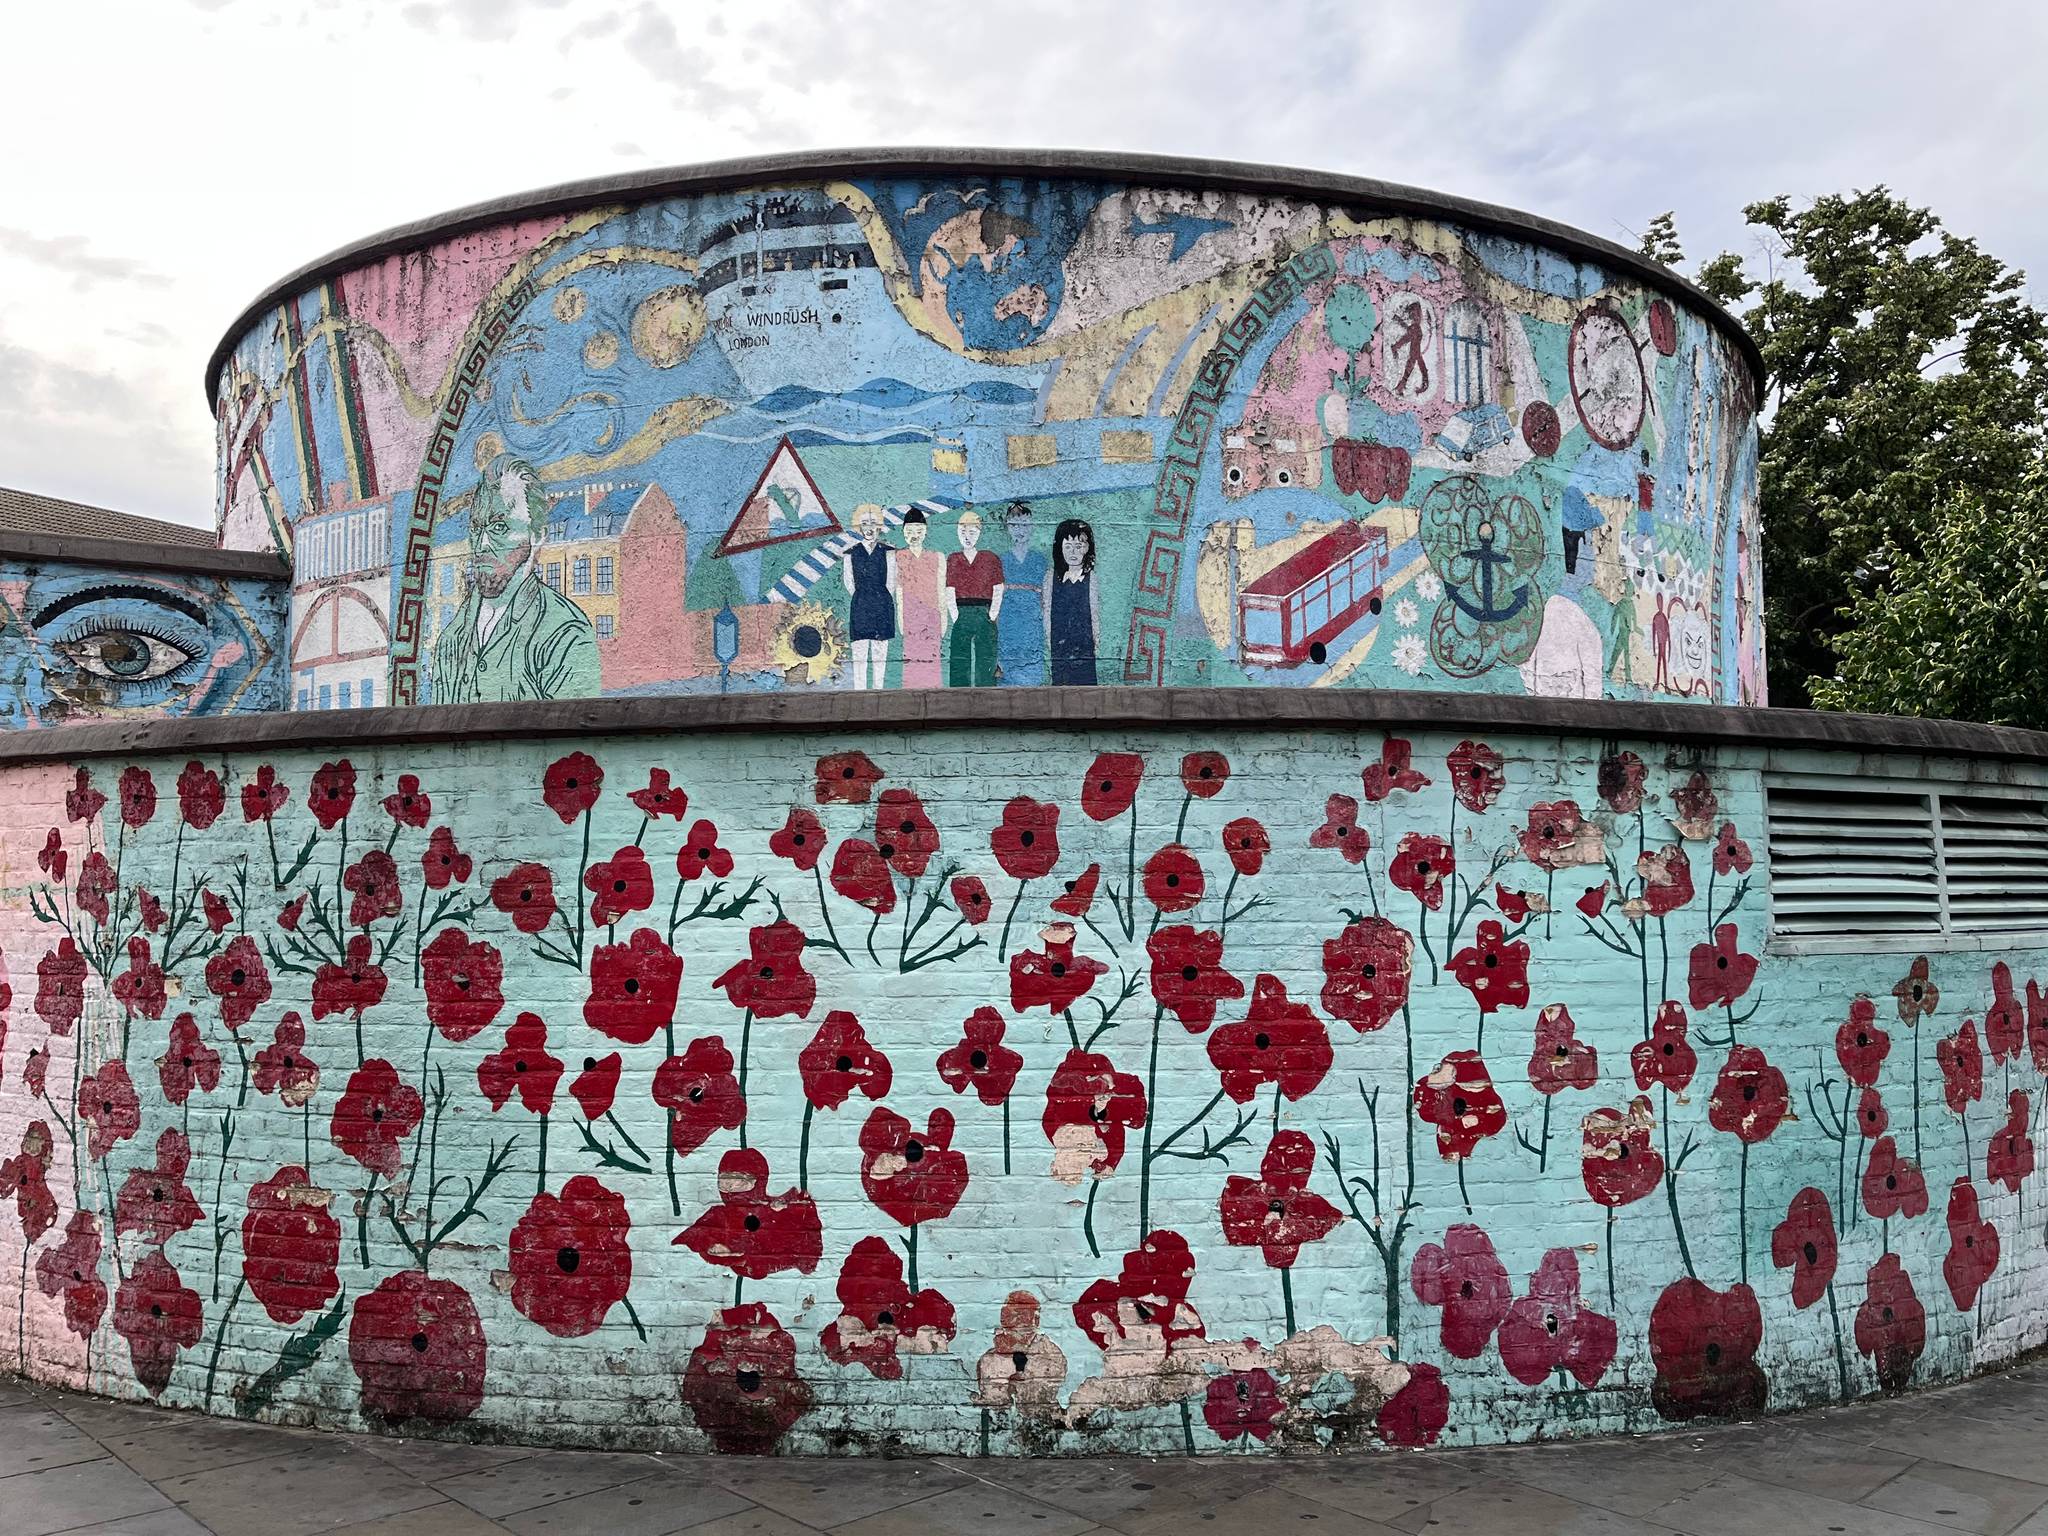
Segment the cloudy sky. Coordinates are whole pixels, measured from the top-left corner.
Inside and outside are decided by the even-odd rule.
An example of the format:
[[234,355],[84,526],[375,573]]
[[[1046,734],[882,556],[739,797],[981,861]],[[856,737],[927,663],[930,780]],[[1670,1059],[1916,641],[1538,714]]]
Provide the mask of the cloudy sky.
[[1950,8],[1903,0],[1725,0],[1686,7],[1574,0],[1027,1],[926,11],[869,0],[724,5],[680,0],[66,0],[9,14],[8,153],[0,163],[0,483],[200,524],[211,520],[212,437],[201,371],[224,326],[269,281],[328,249],[384,227],[487,197],[573,178],[763,152],[877,143],[1115,148],[1295,164],[1456,191],[1554,217],[1625,243],[1658,210],[1674,208],[1689,259],[1745,244],[1741,205],[1777,192],[1802,197],[1885,182],[2033,274],[2037,302],[2048,295],[2048,5],[1981,0]]

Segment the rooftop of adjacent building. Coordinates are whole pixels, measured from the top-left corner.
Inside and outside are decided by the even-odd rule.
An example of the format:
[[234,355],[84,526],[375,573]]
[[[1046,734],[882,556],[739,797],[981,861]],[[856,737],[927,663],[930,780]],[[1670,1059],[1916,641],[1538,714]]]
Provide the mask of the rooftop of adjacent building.
[[143,516],[0,485],[0,531],[67,538],[109,539],[207,549],[217,547],[212,529]]

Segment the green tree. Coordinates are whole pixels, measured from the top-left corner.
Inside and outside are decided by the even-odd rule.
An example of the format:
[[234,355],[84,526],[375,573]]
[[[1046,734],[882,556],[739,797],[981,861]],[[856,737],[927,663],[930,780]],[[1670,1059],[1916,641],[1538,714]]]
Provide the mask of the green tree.
[[1685,260],[1676,230],[1674,212],[1668,210],[1655,216],[1639,239],[1638,249],[1643,255],[1664,265],[1675,269]]
[[[2028,505],[2015,492],[2040,455],[2044,411],[2048,411],[2048,322],[2024,297],[2023,275],[1881,188],[1821,198],[1799,211],[1784,197],[1749,205],[1745,220],[1759,232],[1761,275],[1730,253],[1702,265],[1699,284],[1730,307],[1748,301],[1741,317],[1762,348],[1768,372],[1760,469],[1772,703],[1804,705],[1849,655],[1875,677],[1885,605],[1902,583],[1926,580],[1927,558],[1965,506],[1997,519],[2024,516]],[[1844,675],[1828,701],[1870,698]],[[1934,568],[1950,569],[1946,556],[1933,551]]]

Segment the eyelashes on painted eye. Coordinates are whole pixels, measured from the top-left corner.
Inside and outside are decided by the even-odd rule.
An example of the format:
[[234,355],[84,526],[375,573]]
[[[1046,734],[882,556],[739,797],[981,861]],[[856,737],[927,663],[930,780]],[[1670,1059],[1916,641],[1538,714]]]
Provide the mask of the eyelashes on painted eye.
[[81,671],[119,683],[137,684],[157,681],[198,659],[199,654],[182,643],[139,629],[115,624],[54,643],[53,649]]

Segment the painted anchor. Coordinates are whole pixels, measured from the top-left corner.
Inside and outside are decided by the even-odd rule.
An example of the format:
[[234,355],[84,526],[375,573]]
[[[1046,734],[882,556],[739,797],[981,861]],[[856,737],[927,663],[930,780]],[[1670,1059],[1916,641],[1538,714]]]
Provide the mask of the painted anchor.
[[1512,557],[1495,549],[1496,530],[1491,520],[1481,521],[1476,530],[1477,547],[1460,552],[1460,558],[1473,561],[1477,568],[1478,599],[1476,604],[1465,596],[1457,585],[1446,581],[1445,592],[1459,609],[1480,622],[1497,623],[1513,618],[1527,605],[1530,589],[1526,583],[1515,587],[1503,606],[1496,606],[1495,589],[1495,566],[1512,565]]

